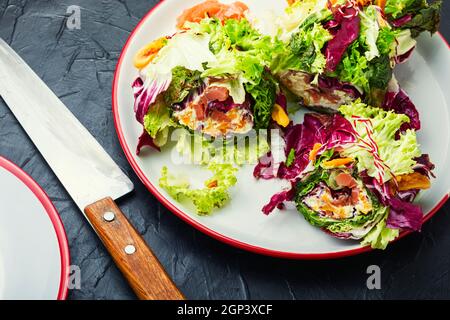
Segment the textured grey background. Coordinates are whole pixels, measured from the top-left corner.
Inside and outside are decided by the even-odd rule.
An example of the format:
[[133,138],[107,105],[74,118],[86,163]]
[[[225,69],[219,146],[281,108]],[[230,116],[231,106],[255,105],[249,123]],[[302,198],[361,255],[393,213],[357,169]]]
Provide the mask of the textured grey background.
[[[393,245],[384,252],[375,252],[333,261],[288,261],[259,256],[229,247],[198,232],[165,209],[141,184],[124,157],[114,130],[111,109],[111,87],[114,71],[121,49],[130,33],[141,18],[158,1],[144,0],[0,0],[0,37],[9,42],[66,104],[106,149],[135,183],[136,191],[120,203],[124,211],[155,251],[171,276],[189,299],[317,299],[450,298],[450,231],[449,203],[425,226],[422,233],[413,235]],[[67,231],[73,264],[80,265],[82,272],[82,289],[69,292],[70,299],[134,299],[134,295],[125,282],[95,235],[2,100],[0,98],[0,154],[16,163],[32,176],[47,192],[59,211]],[[382,267],[382,291],[369,291],[366,287],[366,268],[374,263]],[[65,28],[67,7],[71,5],[82,6],[82,29],[71,31]],[[441,32],[450,40],[450,3],[446,0]]]

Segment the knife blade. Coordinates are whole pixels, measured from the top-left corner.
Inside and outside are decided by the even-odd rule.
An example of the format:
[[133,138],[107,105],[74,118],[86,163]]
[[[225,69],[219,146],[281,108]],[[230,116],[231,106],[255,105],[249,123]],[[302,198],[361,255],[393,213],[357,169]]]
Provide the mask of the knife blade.
[[117,199],[133,190],[133,184],[92,136],[66,107],[61,101],[31,69],[4,41],[0,39],[0,94],[22,126],[72,198],[81,210],[92,203],[107,196]]
[[134,185],[95,139],[52,91],[13,49],[0,38],[0,94],[12,112],[74,201],[94,228],[120,269],[140,299],[182,299],[183,297],[165,271],[153,253],[142,238],[127,220],[114,201],[132,191]]

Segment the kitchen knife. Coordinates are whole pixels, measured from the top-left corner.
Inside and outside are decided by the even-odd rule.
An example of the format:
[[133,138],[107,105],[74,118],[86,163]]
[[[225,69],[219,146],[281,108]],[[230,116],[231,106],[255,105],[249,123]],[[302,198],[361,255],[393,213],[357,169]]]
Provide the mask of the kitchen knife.
[[133,184],[94,138],[61,101],[6,42],[0,38],[0,94],[74,201],[81,210],[96,232],[113,258],[116,264],[140,299],[180,300],[184,298],[149,247],[113,201],[133,191]]

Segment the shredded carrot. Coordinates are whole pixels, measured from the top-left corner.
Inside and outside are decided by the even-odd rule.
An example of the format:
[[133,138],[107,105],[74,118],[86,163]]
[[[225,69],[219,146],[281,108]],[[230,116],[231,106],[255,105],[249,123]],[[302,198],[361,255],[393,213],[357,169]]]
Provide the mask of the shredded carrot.
[[218,181],[216,180],[212,180],[214,181],[209,182],[207,185],[208,188],[212,189],[218,187]]
[[310,153],[309,156],[309,160],[311,161],[315,161],[318,153],[322,146],[322,144],[318,143],[316,143],[313,147],[313,148]]
[[340,159],[336,159],[324,162],[323,165],[326,167],[338,167],[346,165],[353,162],[354,160],[351,158],[338,158]]

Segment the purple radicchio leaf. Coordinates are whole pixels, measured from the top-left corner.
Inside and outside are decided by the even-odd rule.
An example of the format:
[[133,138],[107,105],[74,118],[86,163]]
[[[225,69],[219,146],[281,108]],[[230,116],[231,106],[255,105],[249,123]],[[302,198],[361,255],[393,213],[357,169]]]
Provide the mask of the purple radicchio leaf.
[[144,117],[147,113],[150,107],[156,100],[159,94],[167,90],[171,82],[172,78],[171,74],[166,75],[159,75],[155,77],[150,77],[145,81],[139,77],[134,81],[132,85],[135,102],[134,105],[134,111],[136,116],[136,120],[143,125]]

